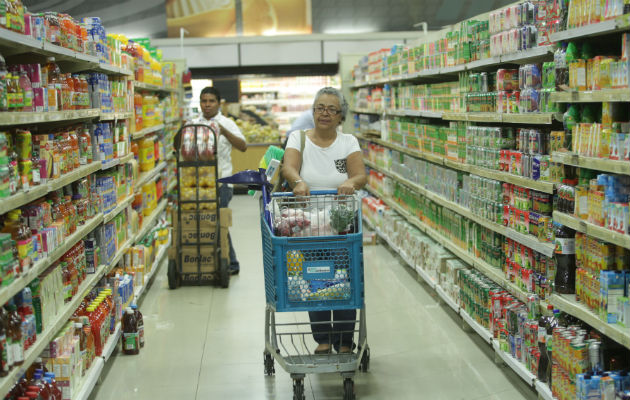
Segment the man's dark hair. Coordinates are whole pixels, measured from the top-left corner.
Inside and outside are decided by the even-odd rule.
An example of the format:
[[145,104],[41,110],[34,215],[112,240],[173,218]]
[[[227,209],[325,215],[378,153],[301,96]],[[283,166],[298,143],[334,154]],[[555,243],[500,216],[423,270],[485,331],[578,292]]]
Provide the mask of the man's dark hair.
[[208,86],[203,89],[200,94],[200,98],[205,94],[212,94],[216,97],[218,102],[220,103],[221,101],[221,96],[220,92],[217,88]]

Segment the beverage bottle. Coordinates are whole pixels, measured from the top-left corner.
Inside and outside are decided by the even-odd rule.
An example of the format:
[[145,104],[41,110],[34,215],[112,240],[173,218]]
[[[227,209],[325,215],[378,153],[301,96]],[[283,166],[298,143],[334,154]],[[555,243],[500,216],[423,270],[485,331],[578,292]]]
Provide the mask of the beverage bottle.
[[[538,365],[537,377],[543,382],[546,382],[546,375],[547,369],[551,361],[548,353],[547,352],[547,329],[549,321],[549,316],[543,315],[539,318],[538,325],[538,346],[540,354],[540,357]],[[549,307],[553,307],[550,304]]]
[[93,153],[92,148],[91,137],[88,126],[84,125],[80,130],[79,136],[80,160],[81,165],[91,164],[93,161]]
[[568,67],[566,59],[566,54],[567,44],[563,42],[554,53],[554,61],[555,67],[554,67],[556,90],[561,91],[568,89]]
[[9,317],[12,340],[13,362],[14,365],[22,365],[24,361],[24,346],[22,332],[22,319],[17,312],[17,307],[13,304],[9,304]]
[[67,267],[67,263],[63,262],[61,264],[62,275],[63,277],[63,282],[64,294],[63,292],[64,303],[68,303],[71,299],[72,290],[71,279],[71,273]]
[[[7,329],[6,322],[4,318],[4,313],[0,313],[0,357],[1,355],[0,364],[0,377],[7,376],[11,367],[9,363],[9,358],[8,353],[10,350],[8,346],[7,337]],[[5,308],[0,308],[3,310]]]
[[8,370],[14,367],[15,363],[14,364],[13,341],[13,335],[11,321],[9,316],[9,312],[7,311],[6,307],[0,307],[0,323],[3,327],[6,333],[6,354],[3,351],[3,358],[6,356],[7,362],[6,360]]
[[47,369],[44,364],[42,358],[38,357],[39,358],[36,358],[32,365],[27,369],[26,374],[26,379],[31,380],[32,380],[36,372],[42,371],[43,372],[47,372]]
[[139,93],[135,93],[134,96],[134,103],[135,125],[135,132],[139,131],[143,129],[143,104],[142,106],[143,100],[142,95]]
[[48,79],[49,105],[49,111],[53,111],[62,110],[62,103],[61,99],[62,95],[61,90],[61,72],[59,67],[56,63],[54,57],[48,57],[46,67]]
[[71,99],[71,93],[72,89],[70,85],[71,78],[68,81],[67,74],[62,74],[60,78],[61,95],[61,110],[72,110]]
[[50,400],[51,394],[49,388],[43,378],[43,371],[39,371],[34,374],[33,384],[27,389],[30,391],[35,391],[36,388],[39,389],[39,393],[40,397],[44,400]]
[[134,312],[137,321],[139,340],[139,344],[141,348],[144,347],[145,341],[144,329],[143,318],[142,314],[138,308],[136,304],[132,304],[131,307]]
[[122,324],[122,345],[124,354],[133,355],[139,354],[139,341],[138,334],[137,321],[135,317],[134,312],[131,308],[127,308],[123,317]]
[[22,111],[26,112],[30,112],[34,111],[33,106],[33,92],[31,82],[27,74],[27,72],[24,68],[20,68],[20,74],[18,82],[21,89],[23,93],[23,107]]
[[6,63],[4,58],[0,53],[0,111],[4,112],[9,111],[8,101],[7,84],[7,76],[8,72],[6,67]]
[[46,381],[47,379],[51,387],[51,392],[54,396],[56,400],[62,400],[63,396],[61,390],[58,385],[55,379],[55,374],[50,372],[48,372],[44,374]]
[[16,111],[17,103],[17,89],[14,85],[14,82],[12,78],[12,74],[10,72],[6,74],[7,95],[7,99],[8,111]]
[[72,101],[73,109],[76,110],[83,109],[81,102],[81,85],[79,77],[77,74],[73,74],[72,76],[71,74],[73,92],[72,93]]
[[15,96],[15,111],[23,111],[24,105],[24,91],[19,82],[19,74],[16,72],[12,74],[12,85],[14,86]]
[[72,130],[69,134],[70,145],[72,149],[72,157],[74,168],[79,168],[80,164],[79,155],[80,151],[79,150],[79,142],[77,132],[76,130]]
[[555,235],[555,252],[554,257],[556,266],[555,287],[555,292],[563,294],[570,294],[575,293],[575,274],[576,270],[575,251],[575,231],[556,222],[553,223]]
[[75,335],[79,337],[80,349],[80,354],[81,362],[83,366],[82,370],[84,376],[86,369],[87,371],[86,364],[86,343],[87,339],[84,332],[82,323],[75,323]]
[[43,400],[39,395],[39,393],[31,390],[25,393],[26,397],[30,400]]

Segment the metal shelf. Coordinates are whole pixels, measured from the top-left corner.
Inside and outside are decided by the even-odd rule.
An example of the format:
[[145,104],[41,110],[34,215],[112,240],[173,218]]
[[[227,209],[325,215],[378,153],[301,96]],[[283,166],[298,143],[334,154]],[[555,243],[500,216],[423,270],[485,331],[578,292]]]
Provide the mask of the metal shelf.
[[0,112],[0,126],[7,126],[29,124],[35,124],[55,122],[66,121],[72,121],[97,118],[101,115],[100,109],[94,108],[91,109],[41,112]]
[[448,295],[440,285],[436,285],[435,289],[439,296],[445,304],[446,304],[457,313],[459,314],[460,310],[460,308],[458,304]]
[[520,233],[504,226],[478,216],[473,213],[467,208],[448,200],[437,194],[425,188],[394,173],[385,170],[366,160],[365,165],[386,175],[412,189],[417,193],[442,206],[456,212],[464,217],[488,228],[495,232],[507,237],[543,254],[548,257],[552,257],[555,247],[552,243],[541,242],[533,236]]
[[537,181],[524,177],[519,176],[504,172],[492,170],[486,168],[465,164],[448,159],[441,156],[416,150],[406,148],[390,143],[378,138],[356,135],[360,139],[372,142],[380,145],[409,155],[413,157],[426,160],[449,168],[471,173],[491,179],[514,184],[519,186],[541,191],[546,193],[553,194],[554,190],[554,184],[550,182]]
[[[99,379],[104,367],[105,363],[103,357],[95,357],[90,367],[83,378],[81,380],[79,387],[80,388],[76,394],[72,396],[72,400],[87,400]],[[110,337],[108,340],[112,339]]]
[[558,103],[578,103],[601,102],[630,102],[630,88],[623,88],[619,89],[605,89],[594,91],[589,91],[553,92],[550,96],[550,101]]
[[169,192],[173,190],[177,187],[177,183],[176,179],[172,179],[172,180],[171,184],[170,182],[167,188],[167,192]]
[[45,195],[50,192],[58,189],[95,172],[101,169],[101,165],[100,162],[93,162],[92,164],[86,165],[79,168],[59,178],[53,180],[43,185],[36,186],[26,191],[20,192],[6,198],[0,199],[0,214],[3,214],[9,211],[31,202]]
[[[150,284],[160,267],[168,253],[168,249],[171,245],[171,241],[169,237],[169,243],[160,247],[157,254],[154,262],[149,273],[145,277],[144,284],[136,288],[135,293],[135,298],[140,300],[146,291],[147,286]],[[136,299],[136,305],[137,301]]]
[[[37,340],[25,353],[24,362],[23,366],[28,366],[32,364],[58,332],[67,322],[69,318],[74,312],[85,296],[94,286],[100,279],[103,275],[96,273],[88,277],[79,287],[78,294],[74,296],[70,302],[64,305],[60,312],[58,312],[53,321],[37,336]],[[24,372],[23,368],[18,368],[12,369],[6,377],[0,379],[0,396],[4,397],[11,389],[15,383]]]
[[154,226],[159,216],[165,209],[167,205],[167,199],[162,199],[156,208],[150,216],[145,219],[139,231],[136,235],[133,240],[134,244],[138,242],[147,235],[152,226]]
[[489,330],[484,327],[478,323],[462,308],[460,314],[465,322],[486,342],[490,345],[493,341],[493,337]]
[[563,295],[559,294],[552,294],[549,302],[560,310],[577,318],[585,322],[594,328],[623,346],[630,349],[630,329],[622,327],[618,325],[605,323],[592,311],[586,305],[576,302],[574,294]]
[[134,88],[150,91],[159,92],[173,93],[177,91],[177,89],[171,88],[167,88],[162,86],[145,83],[143,82],[135,81],[133,82]]
[[551,391],[551,390],[547,384],[538,380],[536,380],[535,385],[536,390],[539,396],[538,396],[540,400],[556,400]]
[[134,184],[134,189],[140,188],[147,183],[151,181],[159,175],[160,173],[167,165],[166,161],[162,161],[154,168],[150,171],[142,173],[138,178],[138,179]]
[[180,117],[175,117],[173,118],[168,118],[165,120],[165,124],[169,124],[179,122],[181,122],[182,118]]
[[613,160],[603,158],[587,157],[578,155],[573,153],[563,152],[552,152],[552,159],[556,162],[595,170],[615,173],[627,175],[630,175],[630,162]]
[[132,194],[120,202],[113,210],[106,214],[104,214],[103,221],[105,223],[107,223],[111,221],[133,202],[135,196],[136,195]]
[[99,213],[91,219],[87,221],[84,225],[77,228],[76,232],[64,239],[64,243],[51,252],[48,256],[43,258],[32,265],[28,271],[17,278],[10,284],[0,289],[0,304],[4,304],[16,294],[29,284],[34,279],[60,258],[77,243],[95,229],[103,220],[103,215]]
[[623,15],[623,16],[610,20],[598,23],[570,29],[552,34],[550,38],[552,42],[556,42],[568,40],[575,40],[581,38],[598,36],[617,32],[627,30],[629,25],[629,15]]
[[100,120],[102,121],[106,121],[123,120],[133,118],[134,114],[133,112],[118,112],[114,113],[101,113],[100,116]]
[[625,248],[630,249],[630,235],[616,232],[570,215],[565,213],[562,213],[558,211],[553,211],[553,220],[571,228],[575,230],[586,234],[593,237]]
[[550,57],[553,51],[553,45],[536,47],[531,49],[501,56],[496,56],[474,61],[464,64],[454,66],[429,69],[414,73],[395,76],[374,81],[361,83],[349,86],[353,89],[365,87],[382,85],[383,84],[410,80],[414,80],[420,78],[431,78],[440,77],[444,75],[453,74],[464,71],[501,65],[506,63],[515,64],[524,64],[542,61]]
[[444,120],[476,122],[495,123],[512,123],[519,124],[542,125],[548,125],[553,123],[553,121],[558,119],[555,113],[526,113],[518,114],[496,113],[474,113],[452,112],[445,112],[442,117]]
[[102,351],[102,359],[107,362],[116,348],[122,333],[121,327],[121,323],[119,321],[116,325],[114,333],[110,335]]
[[530,386],[534,386],[536,380],[536,376],[529,371],[523,363],[518,360],[514,358],[509,354],[501,350],[499,344],[498,340],[494,339],[492,341],[492,345],[496,353],[503,361],[506,364]]
[[140,139],[152,133],[157,132],[165,128],[164,124],[154,126],[145,128],[140,131],[132,133],[132,140],[135,140]]

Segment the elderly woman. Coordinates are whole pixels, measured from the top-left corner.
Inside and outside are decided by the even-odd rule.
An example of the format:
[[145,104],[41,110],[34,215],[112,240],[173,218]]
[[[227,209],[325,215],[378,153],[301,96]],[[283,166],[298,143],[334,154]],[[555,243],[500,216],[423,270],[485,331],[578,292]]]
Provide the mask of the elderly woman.
[[[352,135],[342,133],[338,128],[343,121],[348,110],[348,105],[340,91],[329,86],[318,91],[313,104],[313,116],[315,127],[305,132],[304,154],[300,154],[301,144],[301,135],[299,131],[292,132],[287,141],[282,174],[290,185],[295,195],[309,195],[311,190],[337,190],[339,194],[352,194],[366,184],[367,179],[358,140]],[[334,310],[331,315],[331,311],[309,312],[310,321],[318,324],[311,324],[314,338],[318,345],[314,354],[324,354],[331,352],[331,345],[340,353],[352,352],[354,323],[335,323],[335,321],[354,321],[356,317],[356,310]]]

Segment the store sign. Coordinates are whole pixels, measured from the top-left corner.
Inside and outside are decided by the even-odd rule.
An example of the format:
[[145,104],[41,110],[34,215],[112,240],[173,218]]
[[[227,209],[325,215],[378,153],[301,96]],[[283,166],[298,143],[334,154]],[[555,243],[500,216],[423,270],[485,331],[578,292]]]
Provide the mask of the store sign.
[[312,34],[311,11],[311,0],[240,0],[238,8],[235,0],[167,0],[166,5],[168,37],[179,37],[181,28],[187,29],[187,37],[226,37],[240,35],[248,36],[298,34]]

